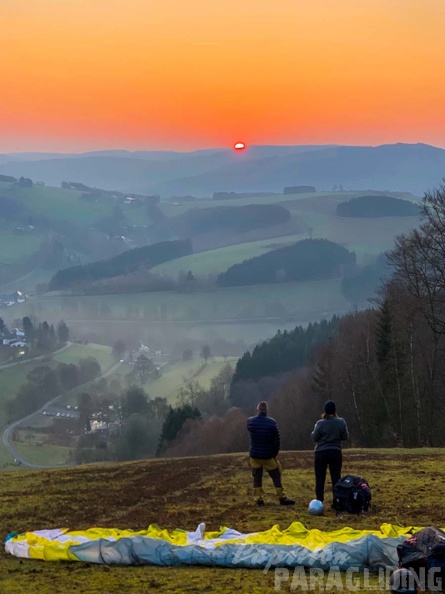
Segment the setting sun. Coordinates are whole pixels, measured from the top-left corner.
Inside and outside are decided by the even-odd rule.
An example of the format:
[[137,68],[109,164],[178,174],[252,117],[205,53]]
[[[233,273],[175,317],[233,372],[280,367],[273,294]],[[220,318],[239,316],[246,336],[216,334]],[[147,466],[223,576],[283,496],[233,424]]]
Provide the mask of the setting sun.
[[0,150],[83,150],[106,147],[190,149],[196,148],[226,146],[237,133],[249,138],[251,144],[287,144],[420,142],[443,145],[445,83],[441,74],[443,69],[445,10],[443,0],[400,0],[367,2],[314,0],[311,4],[282,0],[279,12],[270,4],[252,0],[203,3],[199,0],[190,0],[185,11],[183,1],[154,2],[131,0],[131,11],[124,0],[87,2],[83,0],[51,1],[1,2],[0,15],[3,24],[0,67],[3,83],[0,101]]

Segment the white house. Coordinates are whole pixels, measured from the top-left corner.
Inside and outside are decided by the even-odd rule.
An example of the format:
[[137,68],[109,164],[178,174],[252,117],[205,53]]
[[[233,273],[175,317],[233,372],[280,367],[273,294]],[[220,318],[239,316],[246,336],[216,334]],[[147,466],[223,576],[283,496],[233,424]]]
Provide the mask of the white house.
[[28,346],[26,341],[24,332],[16,328],[11,331],[5,328],[5,329],[1,335],[2,339],[2,343],[4,346],[17,347],[24,347]]

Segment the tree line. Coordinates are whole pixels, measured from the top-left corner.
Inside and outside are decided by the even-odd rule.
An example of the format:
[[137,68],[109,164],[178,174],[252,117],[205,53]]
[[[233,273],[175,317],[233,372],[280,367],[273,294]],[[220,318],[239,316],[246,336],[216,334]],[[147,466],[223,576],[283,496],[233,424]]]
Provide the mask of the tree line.
[[420,209],[419,205],[413,202],[389,196],[377,195],[368,195],[352,198],[351,200],[339,203],[336,209],[336,215],[344,217],[380,217],[395,216],[402,217],[409,216],[418,217],[420,213]]
[[69,288],[78,285],[96,281],[100,279],[115,277],[131,273],[141,267],[148,269],[154,266],[175,258],[191,254],[193,250],[191,240],[175,240],[157,243],[129,250],[111,258],[90,263],[85,265],[75,266],[58,271],[51,279],[49,285],[49,290],[56,290]]
[[[21,321],[21,325],[23,330],[25,340],[27,344],[27,348],[34,356],[39,353],[47,353],[65,344],[68,340],[70,335],[70,331],[64,320],[60,320],[56,327],[52,324],[49,324],[46,320],[42,322],[28,316],[24,316]],[[1,317],[0,319],[0,336],[3,338],[8,338],[10,331]],[[16,320],[16,324],[20,324],[20,320]]]
[[293,245],[280,248],[231,266],[227,271],[218,275],[216,283],[220,286],[238,286],[314,280],[333,278],[351,274],[356,271],[356,258],[355,253],[351,252],[342,246],[326,239],[306,239],[298,242]]
[[237,404],[234,392],[242,392],[243,388],[237,386],[242,382],[255,382],[266,376],[278,375],[306,365],[310,353],[314,347],[330,338],[339,324],[339,317],[335,316],[330,321],[322,320],[321,322],[311,323],[306,327],[296,326],[294,330],[288,331],[278,331],[275,336],[256,345],[251,352],[247,350],[237,362],[231,386],[230,394],[234,404]]

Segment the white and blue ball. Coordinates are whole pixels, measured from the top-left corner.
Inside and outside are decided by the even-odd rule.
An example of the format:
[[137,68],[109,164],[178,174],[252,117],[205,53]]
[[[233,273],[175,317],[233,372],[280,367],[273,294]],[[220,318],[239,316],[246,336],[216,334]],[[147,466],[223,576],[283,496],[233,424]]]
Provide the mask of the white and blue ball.
[[311,515],[318,516],[322,516],[324,513],[324,503],[316,499],[314,499],[310,501],[308,508],[308,513]]

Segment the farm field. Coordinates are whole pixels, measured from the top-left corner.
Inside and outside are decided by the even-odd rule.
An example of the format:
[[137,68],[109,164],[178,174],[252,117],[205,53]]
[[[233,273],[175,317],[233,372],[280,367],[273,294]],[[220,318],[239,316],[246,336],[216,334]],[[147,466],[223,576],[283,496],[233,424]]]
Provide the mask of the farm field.
[[126,205],[109,197],[104,197],[93,201],[82,199],[82,191],[57,187],[35,185],[30,188],[25,188],[9,183],[2,182],[0,186],[3,195],[8,198],[12,198],[24,206],[28,211],[52,220],[68,221],[75,224],[90,224],[99,219],[111,215],[114,207],[119,204],[131,224],[141,224],[141,217],[146,224],[149,222],[145,208],[132,205]]
[[71,448],[42,443],[40,439],[31,431],[19,431],[20,441],[14,441],[13,445],[19,455],[23,457],[29,463],[43,466],[48,465],[55,465],[53,466],[63,465],[70,462],[70,456]]
[[111,207],[105,203],[101,202],[91,202],[80,199],[82,192],[75,190],[35,185],[31,188],[24,188],[11,184],[8,189],[4,188],[3,193],[6,197],[13,198],[20,204],[26,205],[26,208],[36,214],[44,216],[51,219],[57,219],[68,220],[74,223],[90,223],[97,219],[110,214]]
[[180,272],[191,270],[196,275],[217,274],[226,270],[232,265],[260,255],[280,246],[296,242],[309,237],[330,239],[356,252],[359,265],[364,265],[381,253],[391,248],[396,235],[407,232],[418,224],[417,218],[406,217],[352,218],[335,216],[335,208],[338,203],[351,197],[338,193],[323,195],[317,194],[317,198],[301,198],[287,201],[282,205],[291,210],[293,215],[306,225],[306,232],[270,237],[268,227],[263,230],[266,235],[264,239],[231,245],[224,247],[202,251],[155,266],[152,272],[174,277]]
[[28,296],[36,292],[36,286],[42,283],[48,283],[52,275],[58,270],[46,268],[37,267],[29,272],[11,281],[3,283],[0,288],[2,292],[6,293],[20,290]]
[[0,268],[18,263],[28,258],[38,250],[44,238],[43,235],[37,234],[15,234],[12,232],[1,231],[0,234]]
[[370,258],[374,258],[378,254],[391,248],[396,235],[406,233],[415,227],[419,221],[414,217],[395,217],[361,218],[339,217],[320,213],[306,212],[301,212],[297,210],[298,214],[302,217],[308,226],[312,228],[312,238],[325,238],[341,244],[347,248],[356,252],[359,265],[367,264]]
[[[369,513],[359,516],[342,515],[339,519],[329,510],[321,517],[308,516],[306,507],[313,496],[313,451],[289,451],[280,454],[287,492],[298,499],[294,508],[284,508],[275,504],[271,482],[265,482],[267,505],[259,511],[252,503],[251,480],[246,453],[190,458],[146,460],[120,464],[99,464],[47,471],[22,471],[6,473],[0,487],[3,509],[0,519],[0,531],[3,539],[11,532],[64,527],[84,529],[94,526],[143,530],[153,523],[167,529],[195,530],[199,522],[206,522],[206,530],[218,530],[223,525],[246,533],[266,530],[276,525],[283,530],[296,520],[309,529],[336,530],[348,526],[358,529],[379,529],[384,522],[401,526],[445,526],[445,499],[438,495],[437,477],[442,475],[445,464],[445,456],[441,449],[395,450],[371,450],[346,448],[344,452],[344,466],[348,473],[366,476],[372,489],[373,504]],[[205,567],[107,566],[74,562],[47,562],[31,559],[20,560],[4,553],[0,557],[0,591],[10,593],[64,594],[69,591],[78,594],[101,594],[122,591],[131,594],[161,591],[179,594],[206,591],[222,594],[235,591],[257,594],[276,591],[273,571]],[[369,587],[359,591],[369,594],[379,591],[376,578],[371,577]],[[290,581],[282,586],[282,591],[290,591]],[[325,591],[317,586],[312,592],[318,594]],[[106,493],[106,497],[98,497],[97,493]],[[397,498],[393,495],[397,484]]]
[[178,392],[183,385],[189,381],[197,382],[202,388],[208,389],[212,380],[226,364],[231,364],[234,369],[237,359],[236,357],[211,357],[204,367],[204,360],[195,356],[192,360],[185,362],[179,362],[172,365],[167,365],[163,370],[163,375],[158,379],[146,382],[143,387],[151,398],[161,397],[167,399],[171,405],[177,404],[177,396]]
[[[288,207],[287,204],[293,202],[297,203],[301,201],[319,199],[332,199],[338,202],[346,201],[358,196],[373,194],[395,195],[394,193],[353,191],[333,192],[326,191],[324,192],[315,192],[291,194],[273,194],[223,200],[203,199],[199,199],[183,202],[171,200],[161,202],[160,207],[166,216],[171,217],[182,214],[190,209],[197,208],[208,208],[216,206],[245,206],[251,204],[278,204],[283,203],[283,206]],[[412,195],[408,195],[408,199],[412,199]]]
[[[225,200],[199,199],[178,203],[173,202],[175,201],[162,201],[160,207],[166,216],[171,217],[177,216],[182,214],[188,210],[196,208],[209,208],[217,206],[243,206],[251,204],[274,204],[282,202],[286,197],[281,194],[274,195],[272,194],[267,196],[260,196],[249,198],[239,198]],[[301,194],[301,196],[307,197],[311,194]],[[287,197],[289,200],[292,196]]]
[[[82,320],[134,320],[172,322],[214,321],[225,322],[292,318],[304,321],[309,317],[317,314],[321,317],[350,309],[351,305],[344,296],[341,290],[341,278],[317,281],[223,288],[213,291],[193,293],[160,292],[86,296],[63,296],[47,294],[30,299],[26,304],[19,304],[14,309],[14,316],[26,315],[30,312],[41,318],[52,316],[58,318],[62,317],[69,323]],[[109,309],[106,318],[101,318],[99,314],[101,304],[106,304]]]
[[105,371],[112,366],[115,361],[112,355],[111,348],[107,346],[99,344],[75,344],[71,345],[69,349],[55,355],[54,360],[58,362],[67,363],[77,363],[80,359],[88,357],[94,357],[100,364],[102,371]]
[[203,199],[199,199],[183,202],[170,200],[161,202],[160,207],[166,216],[171,217],[180,215],[190,209],[197,208],[208,208],[216,206],[245,206],[251,204],[281,204],[287,208],[292,208],[292,203],[297,204],[303,202],[308,204],[312,201],[316,202],[321,199],[322,200],[332,201],[336,203],[346,201],[359,196],[368,195],[387,195],[409,200],[414,200],[414,197],[408,193],[401,193],[374,191],[337,191],[333,192],[325,191],[323,192],[302,193],[294,194],[272,194],[265,196],[254,196],[247,198],[238,198],[223,200]]
[[187,271],[191,270],[195,276],[213,274],[217,274],[226,270],[232,265],[257,256],[272,250],[282,244],[284,245],[299,241],[306,236],[299,234],[282,236],[274,238],[269,238],[264,240],[232,245],[226,247],[200,252],[172,260],[157,266],[152,269],[153,272],[163,275],[176,277],[179,272]]

